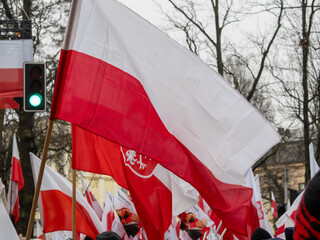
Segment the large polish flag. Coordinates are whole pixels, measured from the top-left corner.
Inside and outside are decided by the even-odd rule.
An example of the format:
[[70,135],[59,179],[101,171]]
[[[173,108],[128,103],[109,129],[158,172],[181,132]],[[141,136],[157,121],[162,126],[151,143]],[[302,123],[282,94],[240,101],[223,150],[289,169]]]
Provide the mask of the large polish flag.
[[13,140],[12,159],[11,174],[8,193],[7,202],[7,208],[9,213],[14,216],[14,220],[16,224],[19,219],[19,196],[18,194],[20,190],[24,187],[24,181],[22,171],[19,154],[17,144],[16,136],[14,133]]
[[13,100],[14,97],[23,97],[23,63],[27,61],[33,61],[33,43],[32,39],[25,39],[23,40],[1,40],[0,43],[0,109],[18,109],[19,107],[18,103]]
[[[148,236],[152,236],[152,239],[163,236],[170,224],[172,215],[177,216],[186,209],[196,204],[197,200],[196,196],[189,195],[188,190],[191,186],[188,183],[184,182],[172,173],[153,160],[134,151],[122,147],[117,144],[97,135],[76,126],[72,124],[72,151],[73,155],[72,166],[76,169],[112,176],[118,184],[129,191],[138,214],[143,224]],[[124,198],[119,192],[119,196]]]
[[15,229],[5,208],[5,207],[1,199],[0,200],[0,239],[7,240],[19,240],[19,238]]
[[115,216],[112,204],[111,197],[111,193],[109,193],[108,191],[106,192],[105,203],[104,210],[102,216],[102,224],[105,232],[106,231],[111,231],[112,229],[112,224],[115,218]]
[[[72,184],[66,179],[48,166],[45,167],[40,193],[39,203],[42,220],[43,232],[46,233],[65,230],[72,231]],[[99,218],[86,200],[78,190],[76,193],[76,233],[82,233],[94,239],[103,229]],[[30,159],[35,183],[36,183],[41,161],[34,154],[30,153]]]
[[246,217],[253,190],[244,186],[246,172],[258,159],[280,140],[278,134],[262,115],[240,94],[233,89],[222,77],[192,53],[172,40],[165,34],[123,5],[115,0],[80,0],[73,4],[65,39],[61,54],[50,119],[60,119],[68,121],[145,156],[153,159],[195,187],[226,225],[239,233],[246,234]]
[[81,178],[82,182],[82,184],[85,194],[86,198],[88,202],[96,213],[100,220],[102,219],[103,210],[99,203],[91,191],[83,178]]

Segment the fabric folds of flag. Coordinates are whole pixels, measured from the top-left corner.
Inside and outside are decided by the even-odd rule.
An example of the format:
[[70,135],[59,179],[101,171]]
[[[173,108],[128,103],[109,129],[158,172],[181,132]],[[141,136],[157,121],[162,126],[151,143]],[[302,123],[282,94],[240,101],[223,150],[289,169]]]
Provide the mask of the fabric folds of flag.
[[[45,233],[65,230],[72,231],[72,184],[59,174],[48,166],[45,166],[44,174],[40,191],[39,206],[42,220],[43,232]],[[82,233],[94,239],[103,229],[99,218],[86,200],[78,190],[76,193],[76,233]],[[30,158],[35,184],[37,179],[41,161],[34,154],[30,153]]]
[[41,226],[39,221],[37,221],[36,227],[37,225],[36,231],[37,229],[37,239],[39,239],[43,240],[44,239],[44,235],[42,230],[42,226]]
[[10,214],[14,216],[14,220],[16,224],[17,223],[20,217],[19,212],[19,192],[24,186],[24,181],[22,171],[19,154],[17,144],[16,136],[14,133],[13,140],[12,158],[11,175],[8,192],[7,209],[8,209]]
[[254,206],[254,210],[252,215],[251,222],[250,227],[251,225],[251,234],[258,227],[260,227],[264,229],[269,232],[272,237],[273,235],[267,217],[265,213],[262,200],[259,183],[259,176],[254,177],[252,169],[250,169],[247,174],[247,186],[253,189],[252,204]]
[[0,109],[19,109],[19,104],[12,99],[15,97],[23,97],[23,63],[27,61],[33,61],[33,43],[32,39],[20,39],[18,40],[1,40],[0,43]]
[[6,202],[7,198],[6,193],[5,186],[2,182],[1,177],[0,180],[0,198],[3,202],[4,205],[7,206]]
[[255,181],[255,185],[254,192],[256,204],[255,205],[258,214],[260,226],[269,232],[272,237],[273,235],[273,234],[266,214],[264,210],[263,204],[260,187],[260,182],[259,175],[257,174],[254,179]]
[[115,0],[81,0],[73,4],[63,48],[61,54],[50,119],[60,119],[68,121],[105,138],[135,151],[156,161],[195,187],[225,224],[239,233],[246,234],[246,218],[252,194],[252,190],[244,186],[246,172],[260,157],[281,139],[270,124],[237,92],[219,75],[192,53],[175,42],[155,27]]
[[305,191],[302,191],[297,197],[294,201],[289,209],[277,220],[276,225],[278,229],[276,232],[276,237],[284,237],[284,232],[285,228],[289,226],[290,227],[294,226],[295,223],[294,222],[296,217],[296,213],[302,198]]
[[83,178],[81,178],[83,186],[83,187],[86,197],[87,200],[90,205],[96,213],[100,220],[102,219],[103,210],[99,203],[91,191]]
[[102,224],[105,232],[106,231],[111,231],[112,229],[112,224],[115,218],[115,216],[112,205],[111,199],[109,195],[110,194],[107,190],[106,195],[104,210],[102,216]]
[[273,193],[271,190],[271,209],[272,215],[274,218],[278,218],[278,211],[276,201]]
[[[161,239],[171,223],[172,214],[176,216],[188,208],[196,204],[196,198],[192,198],[185,193],[180,185],[178,178],[156,162],[149,158],[141,155],[132,150],[121,147],[117,144],[90,132],[76,126],[72,124],[72,149],[73,155],[72,164],[73,168],[112,176],[118,184],[129,191],[138,214],[148,235],[155,239]],[[89,161],[82,161],[86,159]]]
[[15,229],[11,221],[3,203],[1,199],[0,200],[0,239],[6,239],[15,240],[19,240],[19,238]]
[[310,158],[309,156],[310,172],[310,179],[311,179],[316,175],[319,170],[319,167],[315,158],[314,151],[313,143],[310,143],[309,146],[309,152]]

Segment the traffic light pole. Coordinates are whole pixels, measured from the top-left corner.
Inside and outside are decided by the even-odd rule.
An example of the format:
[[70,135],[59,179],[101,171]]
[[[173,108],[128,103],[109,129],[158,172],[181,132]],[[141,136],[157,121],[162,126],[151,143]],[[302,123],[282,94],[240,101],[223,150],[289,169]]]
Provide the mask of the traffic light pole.
[[53,121],[49,120],[48,128],[47,130],[42,157],[36,185],[33,201],[29,219],[27,231],[26,236],[26,240],[30,240],[33,226],[34,223],[35,213],[38,201],[40,190],[41,185],[43,177],[44,171],[49,145],[50,140],[53,126]]

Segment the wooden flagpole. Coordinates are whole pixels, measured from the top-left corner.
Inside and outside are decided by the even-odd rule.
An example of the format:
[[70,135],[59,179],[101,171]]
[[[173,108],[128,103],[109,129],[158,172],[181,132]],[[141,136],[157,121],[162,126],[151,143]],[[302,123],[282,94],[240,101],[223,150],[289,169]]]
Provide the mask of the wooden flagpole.
[[46,159],[49,146],[53,125],[53,120],[49,120],[49,122],[44,145],[42,157],[36,185],[33,201],[29,219],[27,231],[26,236],[26,240],[30,240],[34,221],[36,209],[40,191],[40,189],[43,177]]
[[72,169],[72,235],[74,240],[76,239],[76,170],[74,169]]

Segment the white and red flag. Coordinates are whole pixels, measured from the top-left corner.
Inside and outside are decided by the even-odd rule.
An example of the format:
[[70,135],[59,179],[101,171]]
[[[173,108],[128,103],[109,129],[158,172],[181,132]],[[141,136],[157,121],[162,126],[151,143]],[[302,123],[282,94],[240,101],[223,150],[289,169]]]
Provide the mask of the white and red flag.
[[16,136],[14,133],[13,140],[12,157],[11,174],[8,193],[7,202],[7,208],[9,213],[14,216],[14,220],[16,224],[19,219],[19,192],[24,186],[24,181],[22,171],[19,154],[17,145]]
[[173,240],[179,240],[180,231],[180,227],[181,223],[180,220],[179,222],[176,216],[173,216],[172,219],[171,224],[166,232],[165,231],[164,239]]
[[104,210],[102,216],[102,224],[105,232],[106,231],[111,231],[112,229],[112,224],[115,218],[114,210],[113,209],[112,202],[110,196],[112,194],[107,191],[106,193],[105,202]]
[[4,205],[6,206],[6,195],[5,186],[2,182],[1,177],[0,180],[0,199],[2,200]]
[[[171,222],[172,215],[176,216],[197,202],[196,197],[190,196],[186,191],[190,185],[184,184],[188,186],[181,187],[180,179],[156,162],[149,158],[141,155],[132,150],[121,147],[117,144],[74,125],[73,124],[72,129],[73,168],[112,176],[118,184],[129,191],[134,205],[148,235],[155,239],[162,236],[168,228]],[[119,198],[125,202],[129,202],[126,196],[119,192]],[[90,161],[83,161],[83,159],[90,159]],[[116,210],[118,206],[113,206]]]
[[315,158],[314,153],[314,148],[312,143],[310,143],[309,146],[309,152],[310,158],[309,156],[310,164],[310,179],[312,179],[316,174],[319,170],[319,166]]
[[5,186],[2,182],[1,177],[0,179],[0,194],[1,196],[2,192],[5,188]]
[[62,233],[64,232],[60,231],[57,231],[52,233],[52,239],[50,240],[63,240],[72,239],[72,231],[70,237],[71,238],[67,238],[67,236]]
[[[56,233],[56,237],[60,236],[61,238],[63,234],[64,236],[65,234],[65,238],[68,240],[68,239],[72,239],[73,238],[73,234],[72,231],[64,231],[64,235],[61,231],[57,232],[54,233]],[[79,232],[76,232],[76,239],[74,240],[82,240],[84,237],[82,239],[81,235],[84,235],[79,233]],[[54,240],[53,238],[52,240]]]
[[259,176],[258,173],[255,177],[255,187],[254,194],[256,202],[256,206],[259,219],[260,227],[263,228],[269,232],[272,237],[273,235],[272,231],[270,225],[270,224],[264,210],[261,193]]
[[248,169],[265,153],[280,140],[278,134],[262,115],[242,96],[231,87],[222,77],[192,53],[172,40],[168,36],[117,1],[113,0],[82,0],[73,4],[65,39],[61,54],[50,119],[60,119],[65,120],[154,160],[181,178],[193,185],[227,226],[240,233],[246,234],[246,218],[252,195],[252,189],[245,187],[245,175]]
[[269,232],[272,237],[273,235],[271,228],[264,210],[261,194],[260,188],[259,175],[257,175],[254,177],[252,169],[250,169],[247,174],[247,186],[252,188],[253,190],[252,203],[255,208],[255,213],[252,218],[254,219],[254,222],[252,222],[252,232],[258,227],[260,227],[264,229]]
[[280,237],[285,235],[284,234],[285,227],[289,227],[294,226],[294,224],[296,213],[297,210],[301,201],[304,191],[302,191],[297,197],[289,209],[277,220],[276,225],[278,229],[278,230],[276,233],[276,237]]
[[32,39],[21,39],[17,40],[1,40],[0,43],[0,109],[19,109],[19,104],[12,99],[15,97],[23,97],[23,63],[27,61],[33,61],[33,43]]
[[0,197],[0,239],[7,240],[19,240],[19,238],[15,229],[11,221],[3,203]]
[[129,209],[130,211],[134,213],[137,212],[134,203],[133,204],[132,199],[123,191],[119,189],[117,189],[117,196],[118,197],[114,198],[114,206],[115,210],[117,210],[123,207],[125,207]]
[[[72,184],[66,179],[48,166],[45,166],[44,174],[40,191],[39,204],[43,229],[43,232],[46,233],[65,230],[72,231]],[[95,239],[98,234],[103,231],[101,223],[97,215],[89,204],[78,190],[76,193],[76,232],[85,234],[85,235]],[[36,183],[40,166],[40,160],[34,154],[30,153],[30,159],[35,183]]]
[[96,213],[100,220],[102,219],[103,210],[96,198],[95,198],[93,194],[86,183],[84,179],[81,177],[83,189],[85,193],[86,197],[86,198],[88,202]]
[[42,239],[43,240],[44,238],[43,229],[42,231],[42,226],[41,226],[39,221],[38,220],[36,226],[37,226],[36,230],[37,234],[37,239]]
[[276,201],[273,193],[271,190],[271,211],[272,215],[274,218],[278,218],[278,211]]
[[199,196],[199,200],[198,204],[201,209],[210,217],[211,215],[212,210],[211,209],[209,205],[207,203],[201,196],[200,194]]

